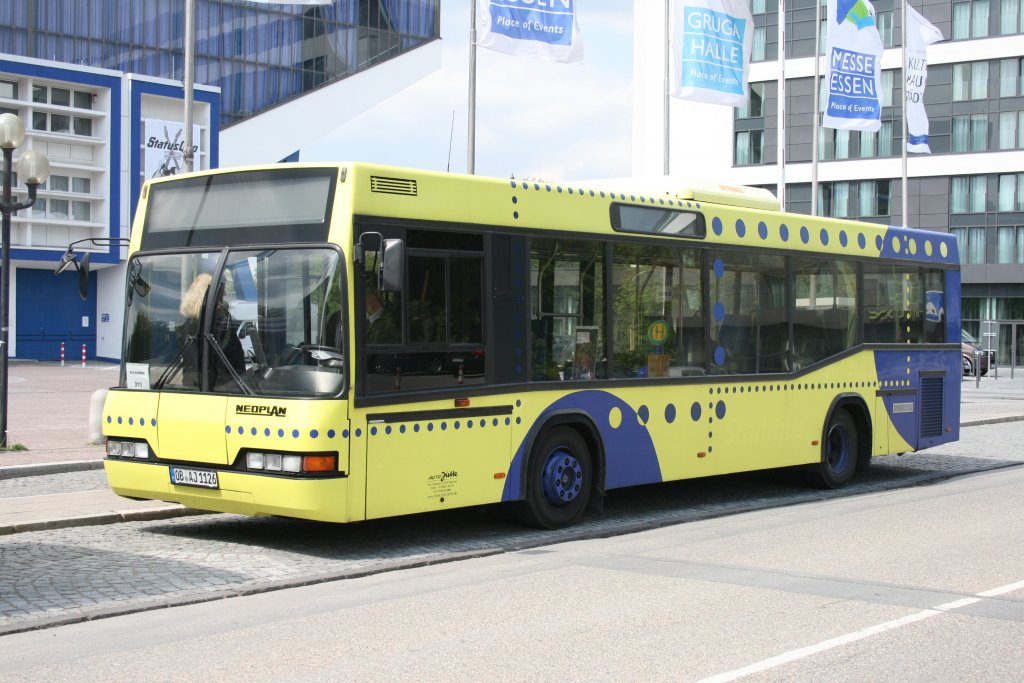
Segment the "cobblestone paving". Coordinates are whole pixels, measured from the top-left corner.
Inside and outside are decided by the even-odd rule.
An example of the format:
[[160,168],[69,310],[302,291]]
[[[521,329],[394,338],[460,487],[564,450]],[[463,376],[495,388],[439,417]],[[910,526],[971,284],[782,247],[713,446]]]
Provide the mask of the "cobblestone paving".
[[[528,548],[581,538],[600,537],[754,510],[931,483],[955,476],[1021,464],[1024,421],[964,429],[961,442],[917,454],[877,459],[869,471],[859,473],[854,483],[840,492],[806,488],[798,472],[780,471],[696,480],[610,492],[602,513],[588,515],[578,527],[559,531],[536,531],[518,526],[503,508],[470,509],[347,525],[335,525],[271,518],[248,518],[222,514],[25,533],[0,538],[0,634],[171,605],[361,575],[414,564],[448,561],[462,557]],[[83,485],[92,485],[90,477],[82,477]]]
[[59,474],[15,477],[7,479],[0,479],[0,499],[18,497],[79,492],[106,489],[107,485],[105,474],[102,469]]

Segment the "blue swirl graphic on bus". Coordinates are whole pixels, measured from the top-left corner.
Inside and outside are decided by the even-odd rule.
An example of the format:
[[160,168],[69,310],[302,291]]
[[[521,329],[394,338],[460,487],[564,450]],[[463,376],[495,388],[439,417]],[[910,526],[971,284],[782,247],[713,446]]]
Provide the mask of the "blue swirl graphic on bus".
[[[512,460],[503,490],[502,501],[519,500],[528,454],[527,449],[548,419],[555,414],[569,413],[587,415],[598,430],[605,451],[605,466],[604,489],[610,489],[662,481],[661,468],[652,438],[638,412],[620,398],[606,391],[586,390],[564,396],[548,406],[538,417],[530,431],[519,446]],[[617,420],[609,419],[612,415],[619,416]],[[594,459],[598,453],[591,453]]]

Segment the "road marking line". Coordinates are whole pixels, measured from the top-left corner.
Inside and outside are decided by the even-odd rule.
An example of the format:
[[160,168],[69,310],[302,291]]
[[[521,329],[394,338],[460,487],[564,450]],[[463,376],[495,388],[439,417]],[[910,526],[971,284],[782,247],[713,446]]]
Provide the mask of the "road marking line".
[[825,651],[933,617],[961,607],[980,602],[982,597],[992,597],[1024,588],[1024,580],[976,594],[977,597],[962,599],[928,609],[897,619],[872,626],[815,644],[796,649],[743,667],[702,679],[699,683],[724,683],[761,672]]

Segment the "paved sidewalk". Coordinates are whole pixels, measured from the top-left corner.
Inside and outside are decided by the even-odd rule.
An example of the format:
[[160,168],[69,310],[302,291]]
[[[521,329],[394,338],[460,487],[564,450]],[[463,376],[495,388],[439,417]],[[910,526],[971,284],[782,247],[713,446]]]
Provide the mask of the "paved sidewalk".
[[[8,426],[11,444],[23,444],[29,450],[0,453],[0,479],[101,469],[105,447],[87,444],[89,436],[90,403],[95,392],[118,384],[118,365],[92,361],[83,369],[80,363],[61,366],[57,363],[11,361],[10,369]],[[181,506],[157,501],[134,501],[122,498],[105,489],[0,498],[0,535],[33,530],[178,516],[187,513]],[[962,382],[961,425],[968,426],[1019,420],[1024,420],[1024,370],[1018,370],[1012,380],[1008,369],[1002,368],[998,380],[991,377],[982,378],[977,388],[973,379]]]
[[[89,360],[84,368],[79,363],[39,362],[11,360],[9,365],[8,416],[9,444],[23,446],[28,450],[0,452],[0,480],[15,477],[61,473],[102,468],[105,446],[89,444],[90,405],[94,392],[118,384],[119,365]],[[23,531],[182,515],[182,506],[156,501],[134,501],[122,498],[105,489],[58,494],[0,498],[0,535]]]

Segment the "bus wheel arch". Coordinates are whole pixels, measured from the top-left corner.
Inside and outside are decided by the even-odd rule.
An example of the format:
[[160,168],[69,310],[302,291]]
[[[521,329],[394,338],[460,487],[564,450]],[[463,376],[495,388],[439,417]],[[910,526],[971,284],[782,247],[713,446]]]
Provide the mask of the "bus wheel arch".
[[588,508],[591,500],[597,499],[602,494],[605,468],[603,447],[597,431],[590,419],[578,414],[566,413],[553,416],[544,423],[530,442],[523,471],[522,498],[514,504],[518,518],[529,526],[552,529],[568,526],[577,522]]
[[833,401],[822,429],[820,461],[810,466],[807,471],[812,484],[821,488],[832,489],[842,488],[851,481],[856,470],[867,469],[871,460],[871,430],[869,413],[861,398],[857,396],[842,396]]

